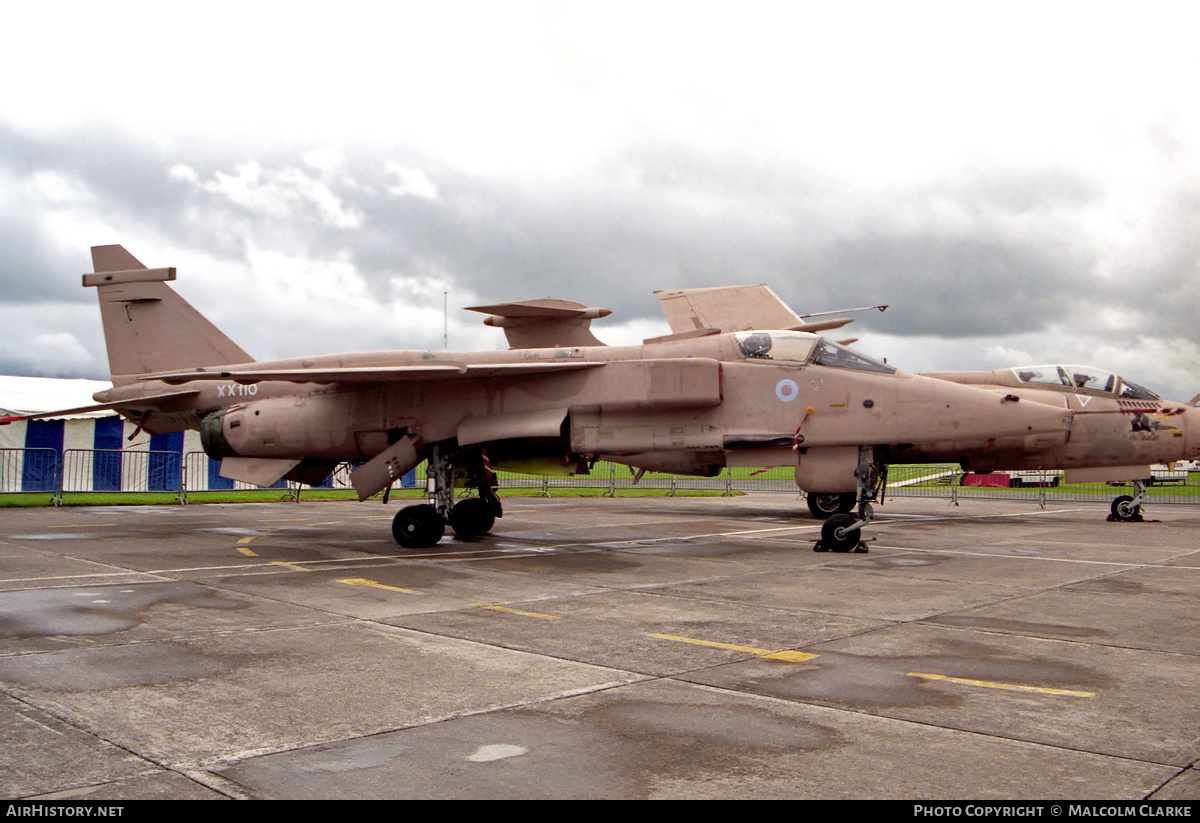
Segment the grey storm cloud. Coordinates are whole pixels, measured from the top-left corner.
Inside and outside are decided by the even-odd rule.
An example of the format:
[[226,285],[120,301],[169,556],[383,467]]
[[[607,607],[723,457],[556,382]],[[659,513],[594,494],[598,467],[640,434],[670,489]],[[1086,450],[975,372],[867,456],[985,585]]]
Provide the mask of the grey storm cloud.
[[[104,132],[34,136],[0,124],[0,175],[26,185],[46,174],[79,187],[74,203],[40,203],[46,213],[63,207],[113,226],[127,225],[153,236],[154,244],[197,250],[216,260],[250,266],[253,248],[313,261],[348,262],[370,300],[440,308],[440,291],[462,292],[483,303],[555,295],[613,309],[612,322],[661,319],[652,292],[657,289],[766,282],[800,313],[884,302],[894,306],[886,315],[862,316],[862,330],[902,336],[978,337],[1044,331],[1066,322],[1096,322],[1108,308],[1121,308],[1145,325],[1128,333],[1172,333],[1200,344],[1190,309],[1196,305],[1197,193],[1185,187],[1155,203],[1151,254],[1110,255],[1082,230],[1086,214],[1111,196],[1099,182],[1047,168],[1008,173],[988,168],[914,186],[876,190],[794,163],[778,166],[745,156],[712,154],[665,142],[606,157],[586,180],[534,181],[472,174],[419,154],[400,151],[337,155],[288,151],[250,155],[229,150],[171,151]],[[9,208],[0,222],[0,306],[91,301],[77,280],[87,248],[67,249],[44,226],[45,213]],[[338,337],[342,349],[418,346],[430,336],[411,328],[375,324]],[[289,328],[286,304],[262,321],[282,326],[283,348],[296,355],[312,335]],[[11,354],[0,356],[0,368],[22,372],[36,368]],[[100,236],[88,243],[122,242],[139,255],[138,236]],[[148,265],[176,265],[172,260],[144,259]]]

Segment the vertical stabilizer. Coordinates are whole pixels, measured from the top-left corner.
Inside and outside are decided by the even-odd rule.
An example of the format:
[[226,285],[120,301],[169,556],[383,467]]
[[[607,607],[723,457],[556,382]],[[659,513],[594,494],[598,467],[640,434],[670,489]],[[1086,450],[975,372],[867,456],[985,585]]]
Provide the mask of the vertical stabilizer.
[[252,358],[166,284],[175,278],[175,268],[148,269],[120,245],[92,247],[92,255],[95,273],[83,275],[83,286],[97,288],[113,385],[123,385],[155,372],[252,362]]

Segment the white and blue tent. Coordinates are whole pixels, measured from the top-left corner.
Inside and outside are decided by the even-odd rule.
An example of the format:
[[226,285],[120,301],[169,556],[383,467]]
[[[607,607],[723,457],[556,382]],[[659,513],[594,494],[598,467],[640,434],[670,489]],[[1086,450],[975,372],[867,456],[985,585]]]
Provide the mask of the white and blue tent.
[[[203,456],[197,433],[190,431],[151,436],[113,413],[104,411],[33,420],[19,420],[0,426],[0,491],[54,491],[61,470],[64,491],[179,490],[181,470],[186,456],[189,489],[232,488],[232,482],[218,476],[218,464]],[[107,381],[8,376],[0,376],[0,416],[43,413],[93,404],[93,393],[111,388]]]

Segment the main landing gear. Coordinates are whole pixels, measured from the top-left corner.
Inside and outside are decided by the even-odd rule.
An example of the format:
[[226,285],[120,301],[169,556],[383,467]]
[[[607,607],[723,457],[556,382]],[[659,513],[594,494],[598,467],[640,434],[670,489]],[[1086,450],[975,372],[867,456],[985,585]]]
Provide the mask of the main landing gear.
[[1124,495],[1116,497],[1111,505],[1111,512],[1107,520],[1111,522],[1144,522],[1140,508],[1146,497],[1146,482],[1142,480],[1134,480],[1135,496]]
[[[495,491],[497,482],[481,449],[470,449],[450,456],[442,445],[435,445],[427,465],[427,486],[431,502],[402,508],[393,518],[392,533],[397,543],[406,548],[428,548],[436,544],[444,535],[447,523],[460,539],[481,536],[490,532],[497,517],[502,516],[502,506]],[[466,485],[476,487],[480,496],[453,502],[455,468],[465,471],[467,478]]]
[[[860,533],[863,527],[873,521],[873,510],[871,503],[879,500],[886,487],[887,463],[883,456],[877,459],[871,447],[860,447],[858,467],[855,472],[858,487],[857,492],[851,493],[857,506],[857,513],[839,512],[829,515],[822,526],[821,537],[814,546],[814,551],[853,552],[864,553],[868,551]],[[846,495],[836,495],[842,505]],[[816,514],[812,501],[809,508]]]

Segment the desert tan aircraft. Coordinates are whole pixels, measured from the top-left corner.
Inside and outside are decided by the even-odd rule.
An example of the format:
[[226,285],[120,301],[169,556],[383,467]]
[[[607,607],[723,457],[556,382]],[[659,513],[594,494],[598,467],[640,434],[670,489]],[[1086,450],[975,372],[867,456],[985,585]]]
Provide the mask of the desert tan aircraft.
[[[1073,413],[1074,421],[1066,439],[1049,434],[1018,439],[998,437],[979,448],[961,440],[941,442],[931,439],[891,445],[891,457],[899,463],[958,462],[967,471],[983,473],[999,470],[1064,470],[1066,482],[1133,481],[1136,494],[1117,496],[1112,503],[1110,521],[1139,521],[1152,464],[1196,459],[1200,454],[1199,396],[1186,403],[1164,400],[1154,393],[1112,372],[1090,366],[1043,365],[986,371],[929,372],[925,376],[982,389],[1006,401],[1030,401],[1057,407]],[[687,305],[687,311],[667,315],[674,330],[717,321],[733,327],[748,327],[761,320],[779,321],[794,314],[769,288],[752,286],[754,297],[740,296],[738,287],[676,291],[660,295],[660,301]],[[805,490],[810,511],[822,519],[853,510],[858,496],[845,482],[837,489],[796,475],[798,484]]]
[[[284,478],[316,486],[341,462],[358,463],[350,478],[361,500],[387,490],[400,477],[426,459],[430,503],[404,507],[394,518],[392,534],[403,547],[431,547],[449,526],[460,536],[486,535],[502,512],[493,468],[556,474],[586,473],[595,460],[610,460],[643,470],[712,476],[727,466],[793,466],[801,489],[853,494],[858,511],[826,520],[818,547],[842,552],[858,547],[893,455],[1027,451],[1067,445],[1077,411],[1065,405],[903,372],[812,332],[848,323],[844,318],[804,322],[764,287],[658,294],[675,333],[634,346],[605,347],[590,333],[590,321],[608,312],[568,301],[544,299],[477,307],[489,324],[505,330],[511,350],[463,353],[397,352],[338,354],[257,363],[170,288],[175,269],[148,269],[119,245],[92,248],[95,273],[83,275],[83,286],[97,288],[114,388],[94,395],[99,408],[114,409],[152,434],[198,428],[204,447],[226,477],[266,486]],[[740,310],[775,306],[765,329],[730,327]],[[726,310],[722,327],[704,321],[710,310]],[[454,500],[456,479],[478,495]]]

